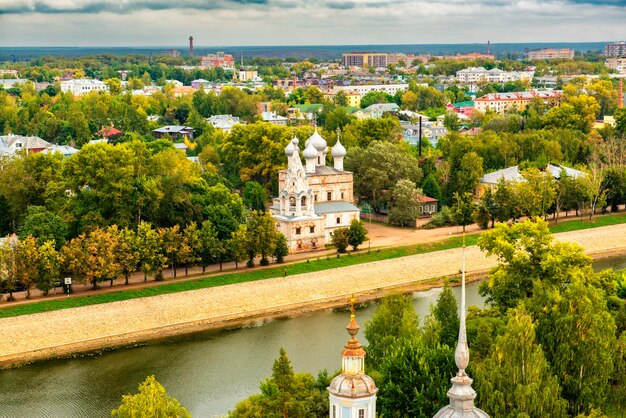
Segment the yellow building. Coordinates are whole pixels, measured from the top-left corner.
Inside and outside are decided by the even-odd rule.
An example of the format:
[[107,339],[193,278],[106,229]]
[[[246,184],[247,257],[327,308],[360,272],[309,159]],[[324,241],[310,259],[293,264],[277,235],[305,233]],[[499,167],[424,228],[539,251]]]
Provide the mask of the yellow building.
[[490,93],[474,100],[474,106],[477,111],[484,113],[490,110],[503,115],[506,111],[511,110],[523,111],[534,99],[540,99],[548,106],[556,106],[560,105],[562,93],[556,90],[544,90],[542,91],[504,92],[500,93]]
[[[357,92],[353,91],[343,91],[346,97],[347,106],[359,108],[361,103],[362,96]],[[328,100],[335,101],[336,95],[340,92],[336,90],[329,90],[324,93],[324,98]]]
[[373,68],[386,67],[387,65],[387,53],[360,52],[342,53],[342,65],[345,67],[375,67]]

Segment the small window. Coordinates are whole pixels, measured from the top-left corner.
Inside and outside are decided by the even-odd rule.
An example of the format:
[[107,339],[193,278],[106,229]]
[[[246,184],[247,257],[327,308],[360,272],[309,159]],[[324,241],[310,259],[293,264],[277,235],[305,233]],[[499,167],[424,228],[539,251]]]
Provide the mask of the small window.
[[358,414],[358,418],[365,418],[365,409],[359,409]]
[[345,199],[344,198],[344,192],[341,192],[341,200]]
[[339,224],[341,223],[341,218],[339,217],[336,218],[336,223]]
[[315,231],[315,226],[311,226],[310,229],[310,233],[314,233]]
[[327,192],[327,199],[328,201],[332,200],[332,192]]
[[295,233],[297,234],[295,235],[300,235],[301,233],[301,228],[299,227],[297,227]]
[[336,405],[333,405],[332,410],[332,418],[337,418],[336,411]]
[[419,209],[420,214],[424,212],[424,207],[422,206],[420,206]]

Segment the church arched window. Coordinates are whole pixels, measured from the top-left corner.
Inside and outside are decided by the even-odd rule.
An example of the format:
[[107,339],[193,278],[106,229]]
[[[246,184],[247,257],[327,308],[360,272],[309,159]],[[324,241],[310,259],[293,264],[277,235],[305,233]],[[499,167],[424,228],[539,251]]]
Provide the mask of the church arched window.
[[302,208],[306,207],[306,196],[302,196],[301,199],[301,206]]

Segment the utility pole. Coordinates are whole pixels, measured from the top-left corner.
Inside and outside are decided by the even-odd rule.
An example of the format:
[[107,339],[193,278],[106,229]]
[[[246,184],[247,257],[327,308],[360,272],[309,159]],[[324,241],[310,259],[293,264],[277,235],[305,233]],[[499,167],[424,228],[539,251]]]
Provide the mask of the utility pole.
[[418,154],[420,158],[422,155],[422,117],[420,114],[419,119],[419,128],[418,132],[419,138],[418,137],[419,147],[419,152]]

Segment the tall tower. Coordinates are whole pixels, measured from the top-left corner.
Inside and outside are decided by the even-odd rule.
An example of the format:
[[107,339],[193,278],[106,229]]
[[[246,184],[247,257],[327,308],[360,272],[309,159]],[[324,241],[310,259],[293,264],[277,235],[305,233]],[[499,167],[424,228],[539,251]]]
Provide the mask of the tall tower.
[[462,260],[462,278],[461,301],[460,327],[457,345],[455,352],[455,362],[459,370],[455,376],[451,379],[452,387],[447,394],[451,403],[438,411],[434,418],[489,418],[488,414],[475,406],[473,401],[476,397],[476,393],[471,386],[473,380],[469,377],[465,371],[469,363],[469,352],[466,331],[465,298],[465,235],[463,235]]
[[491,55],[490,50],[490,40],[488,40],[487,45],[487,55]]
[[190,36],[189,39],[189,56],[192,57],[194,56],[193,47],[193,36]]
[[364,373],[364,361],[366,353],[356,338],[359,328],[355,320],[354,297],[351,301],[351,321],[346,327],[350,337],[342,353],[342,373],[333,379],[328,389],[330,403],[329,418],[374,418],[376,414],[376,394],[378,390],[372,378]]

